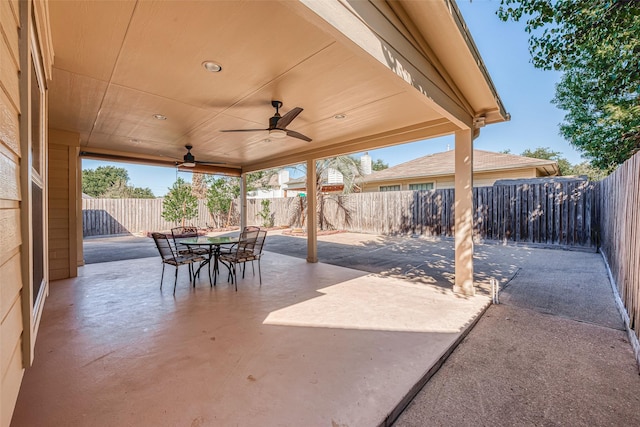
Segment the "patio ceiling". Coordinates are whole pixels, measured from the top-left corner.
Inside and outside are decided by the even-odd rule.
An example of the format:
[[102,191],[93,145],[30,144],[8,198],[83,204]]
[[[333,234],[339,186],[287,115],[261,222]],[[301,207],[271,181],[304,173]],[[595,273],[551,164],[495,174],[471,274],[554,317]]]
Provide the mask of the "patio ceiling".
[[[79,133],[83,154],[89,157],[103,156],[172,165],[185,154],[184,145],[191,144],[196,160],[225,162],[208,170],[233,174],[429,138],[472,127],[474,118],[483,116],[486,123],[502,122],[508,118],[455,5],[448,1],[301,1],[172,2],[168,1],[58,1],[49,3],[53,46],[55,54],[49,95],[49,127]],[[297,106],[305,109],[288,127],[312,138],[312,143],[293,138],[273,139],[265,132],[221,133],[223,129],[266,128],[273,112],[271,100],[283,101],[282,114]],[[220,73],[209,73],[201,64],[211,60],[223,66]],[[167,120],[155,120],[154,114],[163,114]]]

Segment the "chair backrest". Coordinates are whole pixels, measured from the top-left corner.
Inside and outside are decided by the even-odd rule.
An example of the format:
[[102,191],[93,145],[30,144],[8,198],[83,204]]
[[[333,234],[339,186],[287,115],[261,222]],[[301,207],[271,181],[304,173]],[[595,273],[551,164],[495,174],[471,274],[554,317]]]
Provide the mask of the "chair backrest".
[[196,227],[190,226],[181,227],[183,226],[179,227],[175,227],[171,229],[172,236],[174,241],[178,238],[198,237],[198,232]]
[[240,240],[243,240],[248,232],[255,232],[260,230],[260,227],[256,226],[245,226],[241,233],[240,234]]
[[169,240],[165,234],[161,233],[153,232],[152,236],[160,254],[163,260],[175,260],[175,255],[172,247]]
[[237,247],[237,254],[244,254],[253,253],[260,231],[258,227],[251,228],[247,227],[241,234]]
[[265,244],[267,232],[267,230],[260,230],[258,233],[257,239],[254,247],[253,252],[254,257],[260,257],[262,253]]

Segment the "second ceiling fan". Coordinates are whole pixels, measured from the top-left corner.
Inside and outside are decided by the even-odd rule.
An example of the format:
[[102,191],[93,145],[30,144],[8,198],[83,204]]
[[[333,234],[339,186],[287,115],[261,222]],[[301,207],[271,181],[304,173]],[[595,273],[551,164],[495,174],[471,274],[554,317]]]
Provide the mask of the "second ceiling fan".
[[312,139],[298,132],[286,128],[304,109],[297,106],[288,112],[283,116],[279,115],[279,110],[282,106],[282,101],[272,100],[271,104],[276,110],[275,115],[269,119],[269,126],[265,129],[244,129],[222,130],[220,132],[245,132],[268,131],[271,138],[283,138],[289,136],[309,142],[313,140]]
[[192,145],[185,145],[187,152],[183,157],[183,162],[175,162],[177,167],[181,167],[192,168],[198,165],[217,165],[226,164],[223,162],[201,161],[196,161],[195,156],[191,153]]

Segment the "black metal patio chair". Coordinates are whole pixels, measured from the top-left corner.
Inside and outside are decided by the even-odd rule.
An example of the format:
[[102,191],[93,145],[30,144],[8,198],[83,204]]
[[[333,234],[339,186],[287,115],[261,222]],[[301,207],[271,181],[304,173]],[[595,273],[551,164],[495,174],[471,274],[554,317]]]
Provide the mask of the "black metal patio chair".
[[235,286],[235,290],[237,291],[237,266],[253,259],[255,246],[261,230],[257,227],[249,229],[246,229],[242,232],[238,243],[231,247],[230,253],[225,253],[220,255],[220,260],[229,263],[229,267],[230,277]]
[[171,229],[172,236],[174,244],[178,251],[178,254],[182,255],[191,253],[192,254],[204,255],[208,255],[208,249],[203,247],[204,248],[186,248],[180,249],[180,245],[177,239],[182,238],[198,238],[198,233],[197,228],[193,226],[182,226],[178,227],[175,227]]
[[175,274],[173,294],[175,295],[179,266],[184,265],[188,265],[190,282],[195,288],[195,275],[193,265],[196,262],[201,262],[206,259],[204,256],[192,253],[178,254],[175,251],[170,241],[164,233],[152,233],[152,236],[162,259],[162,273],[160,287],[161,290],[162,288],[165,264],[173,265],[176,269]]
[[263,251],[264,246],[266,241],[267,230],[259,230],[256,242],[253,248],[253,253],[243,264],[243,279],[245,272],[246,266],[246,262],[251,261],[252,269],[255,277],[255,268],[253,262],[256,261],[258,262],[259,278],[260,285],[262,284],[261,277],[261,268],[260,261]]

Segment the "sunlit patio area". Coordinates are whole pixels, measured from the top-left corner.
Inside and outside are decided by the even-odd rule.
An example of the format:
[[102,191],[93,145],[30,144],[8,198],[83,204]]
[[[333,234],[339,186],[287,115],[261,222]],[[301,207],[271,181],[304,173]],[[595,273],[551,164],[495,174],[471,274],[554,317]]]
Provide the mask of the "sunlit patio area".
[[159,290],[161,267],[158,257],[88,265],[80,269],[78,278],[53,282],[39,331],[34,364],[25,374],[12,425],[119,425],[376,425],[384,421],[409,392],[449,350],[490,303],[488,296],[460,297],[441,286],[395,278],[322,263],[311,264],[299,258],[268,252],[262,260],[263,286],[248,266],[246,278],[240,280],[237,293],[224,276],[213,289],[205,277],[198,279],[195,289],[190,287],[186,268],[181,268],[176,295],[172,296],[173,270],[167,269],[164,288]]

